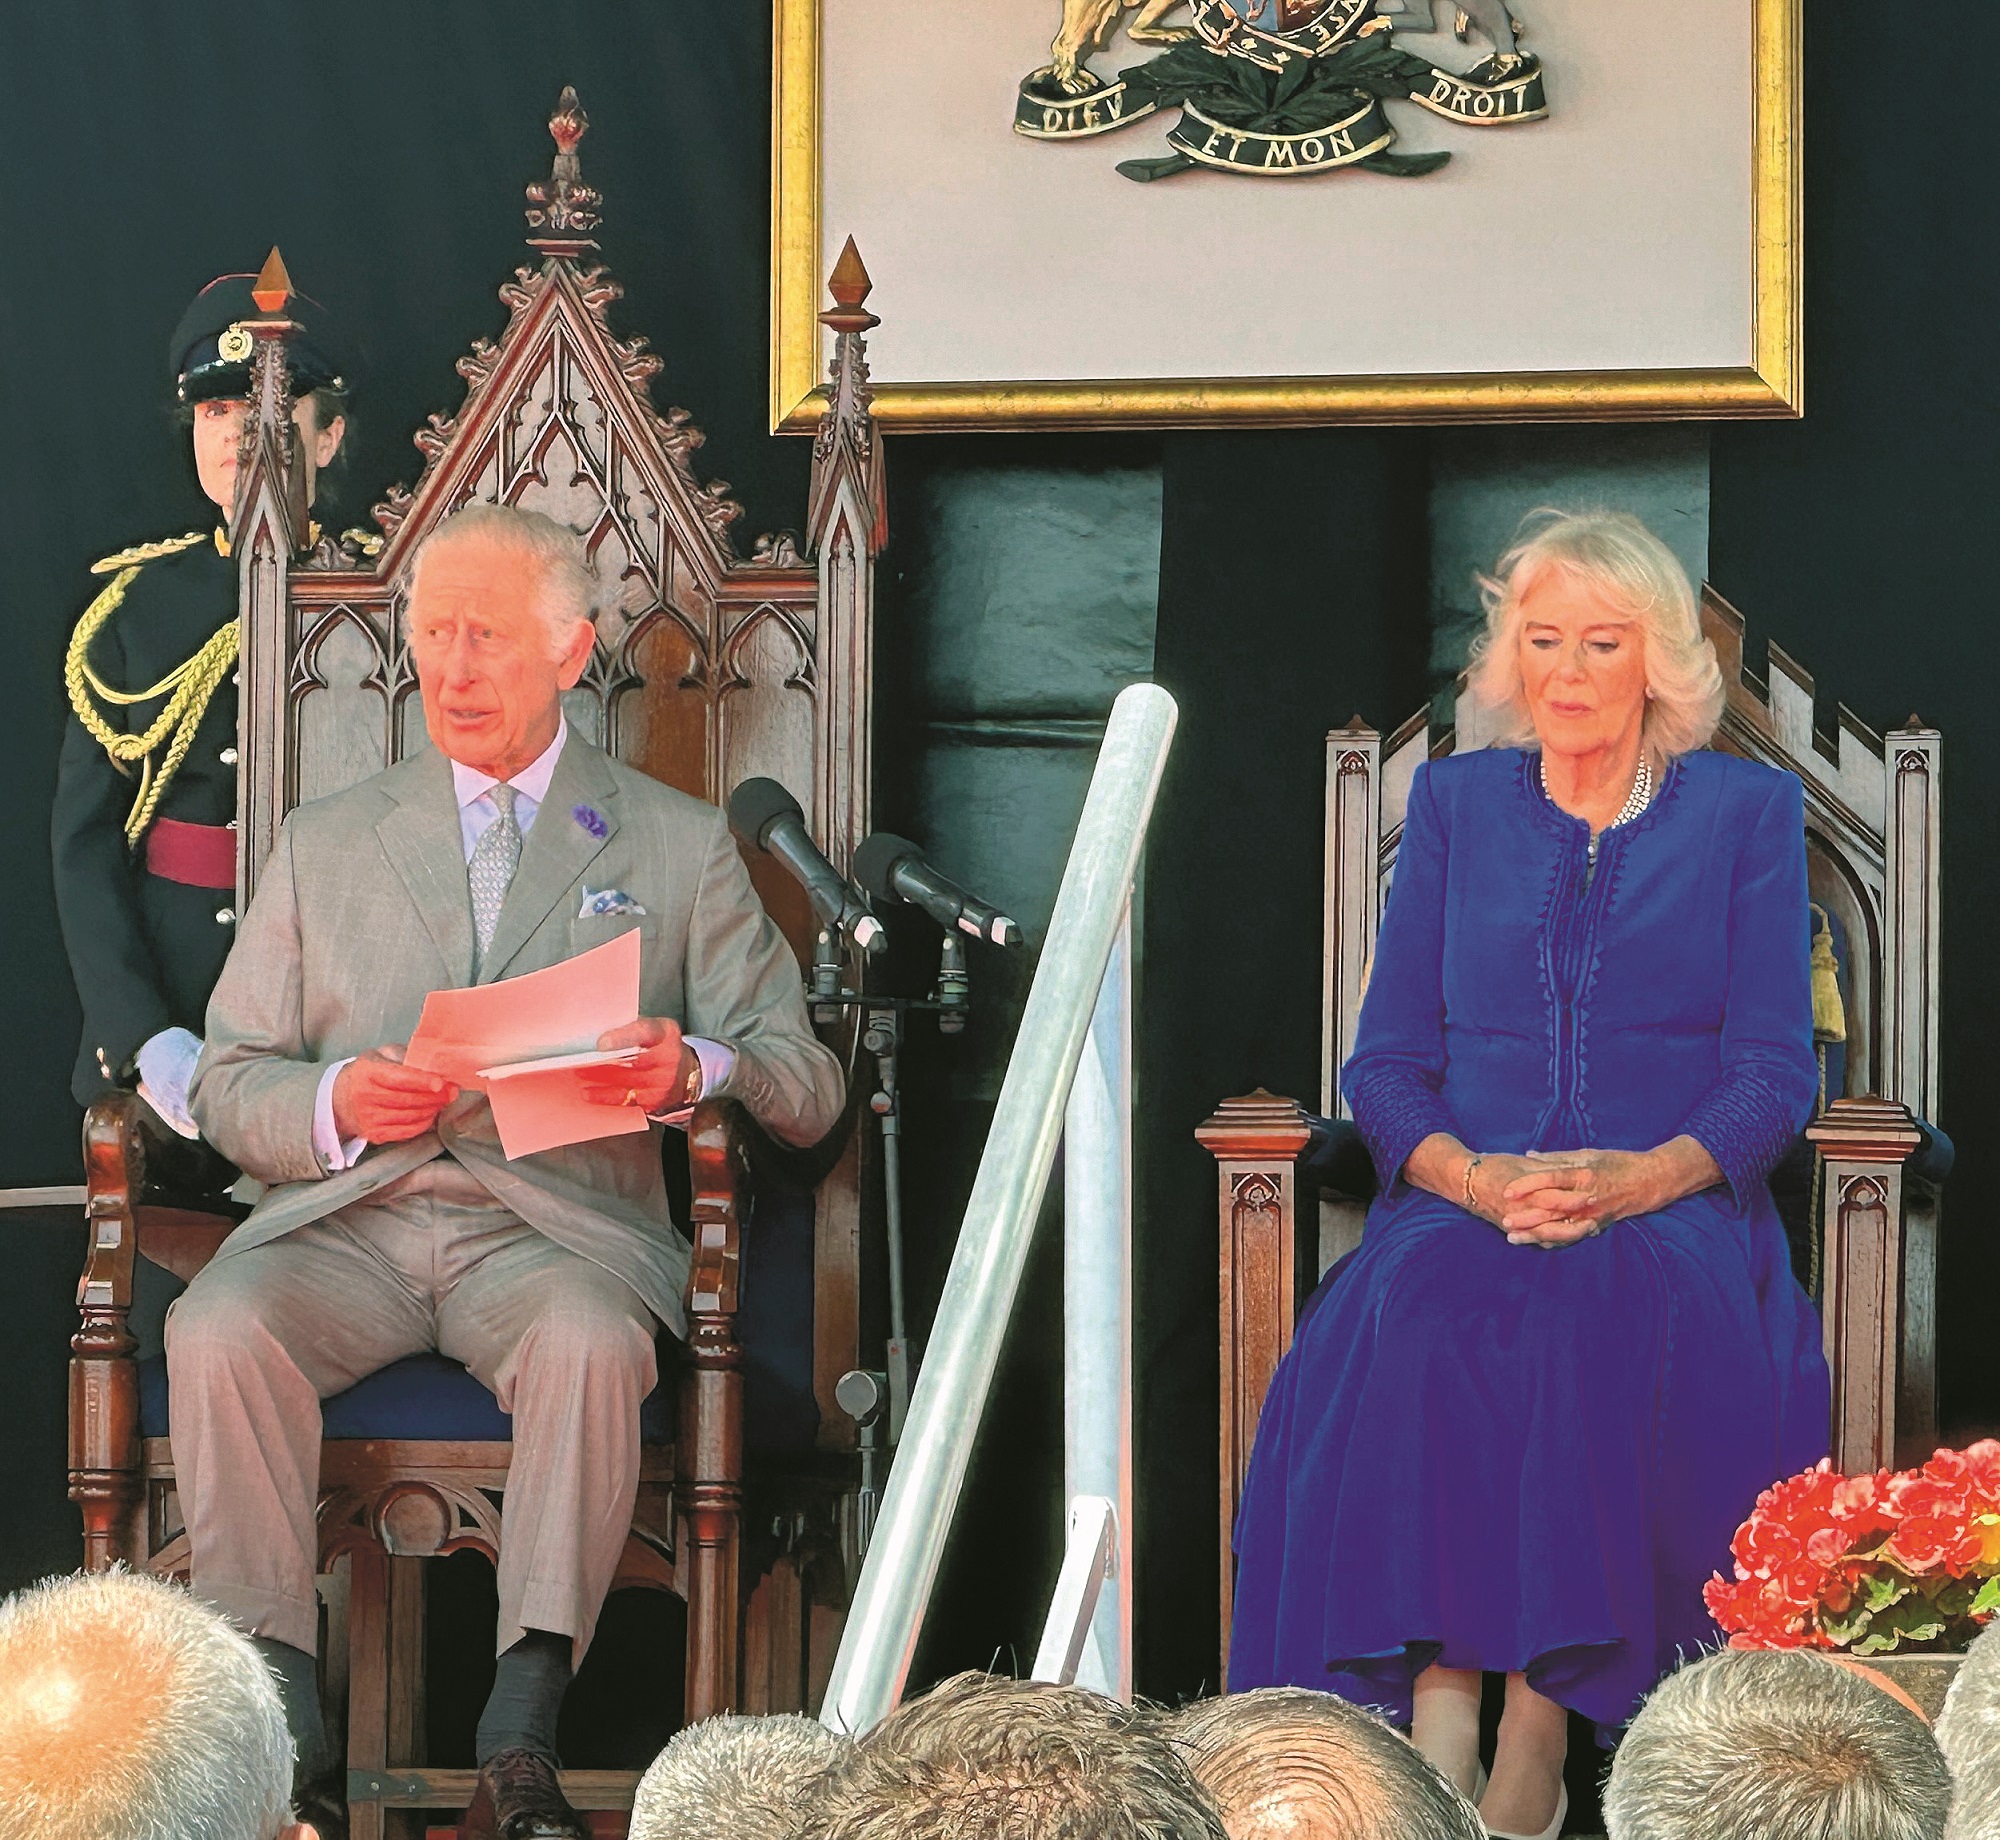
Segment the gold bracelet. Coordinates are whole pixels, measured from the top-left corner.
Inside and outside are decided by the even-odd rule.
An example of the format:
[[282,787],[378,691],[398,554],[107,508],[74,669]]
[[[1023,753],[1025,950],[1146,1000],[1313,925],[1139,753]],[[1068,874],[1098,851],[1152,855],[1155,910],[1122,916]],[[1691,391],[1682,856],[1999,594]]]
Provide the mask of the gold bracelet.
[[1464,1174],[1462,1205],[1467,1212],[1477,1212],[1473,1187],[1473,1175],[1478,1166],[1487,1158],[1482,1154],[1473,1154],[1469,1160]]

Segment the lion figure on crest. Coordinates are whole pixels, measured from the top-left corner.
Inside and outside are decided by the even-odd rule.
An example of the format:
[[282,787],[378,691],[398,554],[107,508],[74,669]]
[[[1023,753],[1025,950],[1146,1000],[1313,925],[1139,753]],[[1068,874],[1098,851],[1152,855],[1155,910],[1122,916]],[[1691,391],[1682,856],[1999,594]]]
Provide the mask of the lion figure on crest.
[[1099,82],[1084,65],[1089,53],[1106,47],[1122,14],[1137,7],[1127,31],[1134,43],[1168,45],[1183,42],[1194,36],[1191,25],[1165,26],[1159,22],[1182,4],[1182,0],[1063,0],[1061,27],[1051,45],[1052,63],[1036,76],[1050,78],[1066,94],[1081,95],[1097,87]]

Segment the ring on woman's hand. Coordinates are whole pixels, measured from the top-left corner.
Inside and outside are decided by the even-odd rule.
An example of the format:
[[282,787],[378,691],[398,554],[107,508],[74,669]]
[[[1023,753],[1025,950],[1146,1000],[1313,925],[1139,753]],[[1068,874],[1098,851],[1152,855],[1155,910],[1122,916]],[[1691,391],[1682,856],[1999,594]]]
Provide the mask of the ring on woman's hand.
[[631,1106],[638,1105],[638,1095],[636,1089],[628,1088],[623,1101],[624,1105]]

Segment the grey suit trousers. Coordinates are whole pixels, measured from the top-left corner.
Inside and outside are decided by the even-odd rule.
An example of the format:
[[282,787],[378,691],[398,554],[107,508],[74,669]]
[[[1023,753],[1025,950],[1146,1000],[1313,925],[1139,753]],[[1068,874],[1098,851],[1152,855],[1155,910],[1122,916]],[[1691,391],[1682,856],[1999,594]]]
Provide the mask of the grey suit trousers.
[[311,1652],[317,1647],[316,1528],[322,1400],[404,1356],[432,1348],[464,1364],[514,1418],[498,1568],[498,1650],[505,1652],[528,1627],[572,1636],[578,1658],[588,1644],[630,1528],[639,1468],[639,1406],[655,1384],[654,1318],[626,1281],[521,1222],[449,1155],[436,1158],[366,1199],[203,1269],[170,1311],[166,1332],[177,1487],[194,1557],[193,1587],[247,1630]]

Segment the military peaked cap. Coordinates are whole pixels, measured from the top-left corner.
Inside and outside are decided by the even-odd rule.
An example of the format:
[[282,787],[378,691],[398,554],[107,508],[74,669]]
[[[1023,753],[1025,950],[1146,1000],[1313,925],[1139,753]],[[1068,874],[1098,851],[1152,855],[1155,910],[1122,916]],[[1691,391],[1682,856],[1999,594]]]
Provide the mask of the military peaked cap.
[[[169,364],[179,402],[191,403],[214,398],[248,396],[254,345],[244,323],[282,315],[298,328],[287,338],[286,357],[294,394],[302,396],[320,388],[346,389],[345,365],[336,357],[327,315],[318,302],[292,289],[275,252],[262,275],[230,274],[216,278],[200,291],[181,316],[169,346]],[[283,304],[267,313],[254,296],[259,291]],[[274,295],[267,287],[273,268],[284,292]]]

